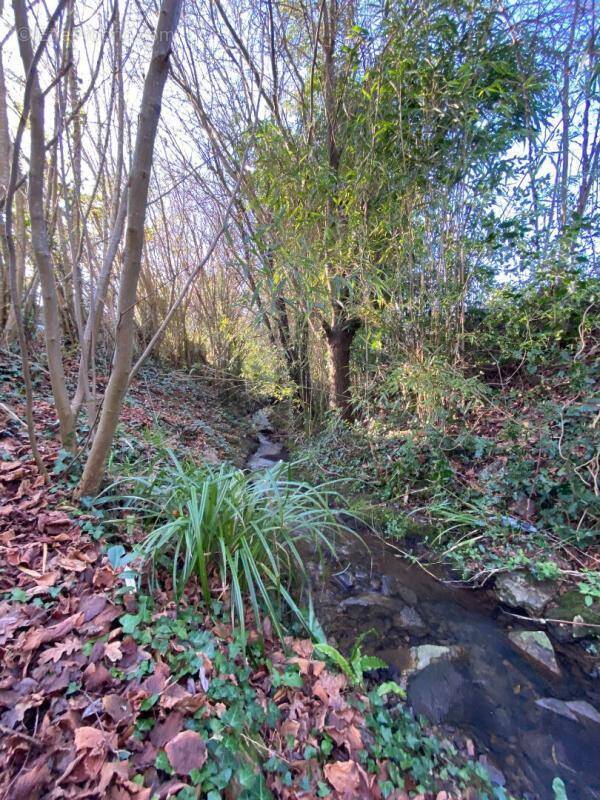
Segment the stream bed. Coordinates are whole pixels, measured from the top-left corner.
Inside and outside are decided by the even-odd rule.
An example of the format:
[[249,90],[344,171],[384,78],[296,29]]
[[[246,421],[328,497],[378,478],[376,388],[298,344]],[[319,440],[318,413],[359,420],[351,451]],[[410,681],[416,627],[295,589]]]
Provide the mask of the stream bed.
[[[551,783],[559,776],[564,782],[569,800],[594,800],[600,797],[600,678],[592,678],[581,668],[574,644],[554,643],[558,668],[556,675],[527,660],[511,643],[509,632],[542,628],[507,615],[491,592],[468,590],[436,579],[420,567],[401,556],[370,531],[360,531],[360,537],[349,535],[336,545],[338,562],[307,557],[316,613],[332,644],[347,652],[361,633],[370,631],[363,647],[382,658],[390,667],[390,677],[407,686],[408,701],[414,710],[445,730],[458,730],[472,738],[484,756],[484,762],[493,780],[515,796],[531,800],[555,798]],[[249,469],[262,469],[285,457],[284,446],[275,438],[266,417],[258,417],[259,446],[248,462]]]

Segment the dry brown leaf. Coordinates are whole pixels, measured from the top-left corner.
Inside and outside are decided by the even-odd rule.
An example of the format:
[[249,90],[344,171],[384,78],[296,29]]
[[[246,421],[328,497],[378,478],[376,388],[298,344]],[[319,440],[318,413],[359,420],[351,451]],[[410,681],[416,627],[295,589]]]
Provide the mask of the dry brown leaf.
[[69,637],[63,642],[50,647],[41,654],[39,659],[39,663],[43,664],[51,661],[56,663],[64,656],[69,656],[74,652],[81,649],[81,641],[76,637]]
[[366,797],[365,793],[368,788],[368,778],[363,768],[355,761],[338,761],[325,765],[324,773],[327,780],[342,797],[347,798],[353,798]]
[[117,723],[126,719],[132,714],[130,705],[126,699],[117,694],[107,694],[102,700],[102,704],[105,712]]
[[86,749],[94,749],[104,747],[107,741],[106,734],[100,729],[90,726],[83,726],[76,729],[74,734],[75,746],[77,750]]
[[171,765],[178,775],[188,775],[192,770],[201,768],[207,760],[207,752],[206,745],[200,734],[194,731],[187,730],[178,734],[166,745],[165,749]]
[[48,766],[45,762],[42,761],[28,770],[20,774],[12,785],[10,793],[11,800],[37,800],[42,797],[42,792],[50,779],[50,774]]
[[121,642],[117,641],[107,643],[105,647],[104,656],[114,663],[121,660],[123,656],[121,648]]

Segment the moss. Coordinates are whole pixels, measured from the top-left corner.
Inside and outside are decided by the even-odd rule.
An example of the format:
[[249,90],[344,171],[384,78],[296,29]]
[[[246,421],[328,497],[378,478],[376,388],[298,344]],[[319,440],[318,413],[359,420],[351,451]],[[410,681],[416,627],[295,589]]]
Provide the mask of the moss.
[[[556,606],[550,609],[547,613],[548,616],[558,620],[573,621],[576,617],[580,617],[584,623],[591,625],[600,625],[600,602],[595,602],[589,607],[585,605],[584,597],[578,590],[569,590],[560,596]],[[578,637],[585,636],[599,635],[600,629],[582,626],[578,626],[576,632]]]

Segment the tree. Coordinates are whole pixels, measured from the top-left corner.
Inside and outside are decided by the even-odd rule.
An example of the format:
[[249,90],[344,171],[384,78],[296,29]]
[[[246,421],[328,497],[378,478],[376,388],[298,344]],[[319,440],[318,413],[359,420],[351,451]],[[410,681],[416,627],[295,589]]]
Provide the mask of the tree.
[[151,59],[145,80],[128,191],[126,234],[117,310],[117,321],[115,333],[115,351],[110,378],[103,400],[99,425],[90,450],[78,490],[81,495],[94,494],[101,484],[107,459],[118,422],[124,396],[129,382],[133,356],[134,336],[134,317],[144,240],[144,226],[156,136],[161,110],[161,101],[168,74],[171,49],[180,14],[182,0],[163,0],[156,29]]

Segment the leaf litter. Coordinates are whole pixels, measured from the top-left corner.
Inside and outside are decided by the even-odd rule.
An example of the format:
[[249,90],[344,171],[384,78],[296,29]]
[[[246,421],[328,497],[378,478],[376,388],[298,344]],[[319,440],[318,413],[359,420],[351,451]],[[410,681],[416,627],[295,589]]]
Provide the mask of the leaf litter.
[[[225,721],[229,704],[209,699],[207,692],[214,679],[237,684],[235,673],[221,674],[214,665],[217,656],[201,653],[196,677],[174,675],[158,643],[141,646],[125,627],[124,619],[138,611],[135,597],[118,595],[124,581],[97,543],[81,527],[86,515],[72,516],[67,491],[44,484],[20,434],[3,435],[4,461],[0,461],[0,591],[4,599],[0,603],[0,797],[12,800],[103,798],[110,800],[144,800],[173,797],[195,783],[189,778],[206,764],[209,754],[207,736],[193,729],[198,720]],[[348,686],[345,676],[331,672],[322,660],[315,658],[311,641],[288,638],[283,646],[266,624],[259,635],[248,615],[249,641],[264,641],[266,665],[254,670],[249,679],[257,707],[277,706],[277,721],[261,727],[259,742],[241,732],[255,754],[250,765],[254,771],[271,758],[285,765],[291,780],[276,770],[265,772],[270,795],[287,800],[328,796],[336,800],[384,797],[381,786],[390,783],[386,758],[375,761],[375,771],[366,771],[363,758],[373,736],[365,727],[366,696]],[[230,626],[199,614],[198,626],[210,632],[223,654],[233,643]],[[417,794],[409,777],[403,790],[387,790],[385,797],[395,800],[411,797],[461,797],[460,793]],[[153,619],[175,616],[173,599],[167,594],[161,596]],[[300,680],[291,685],[274,686],[273,671],[297,670]],[[243,788],[233,774],[223,796],[229,798],[240,796]],[[42,449],[50,467],[57,455],[56,445],[46,441]],[[331,743],[326,763],[316,755],[324,738]],[[173,637],[168,644],[171,655],[185,648]]]

